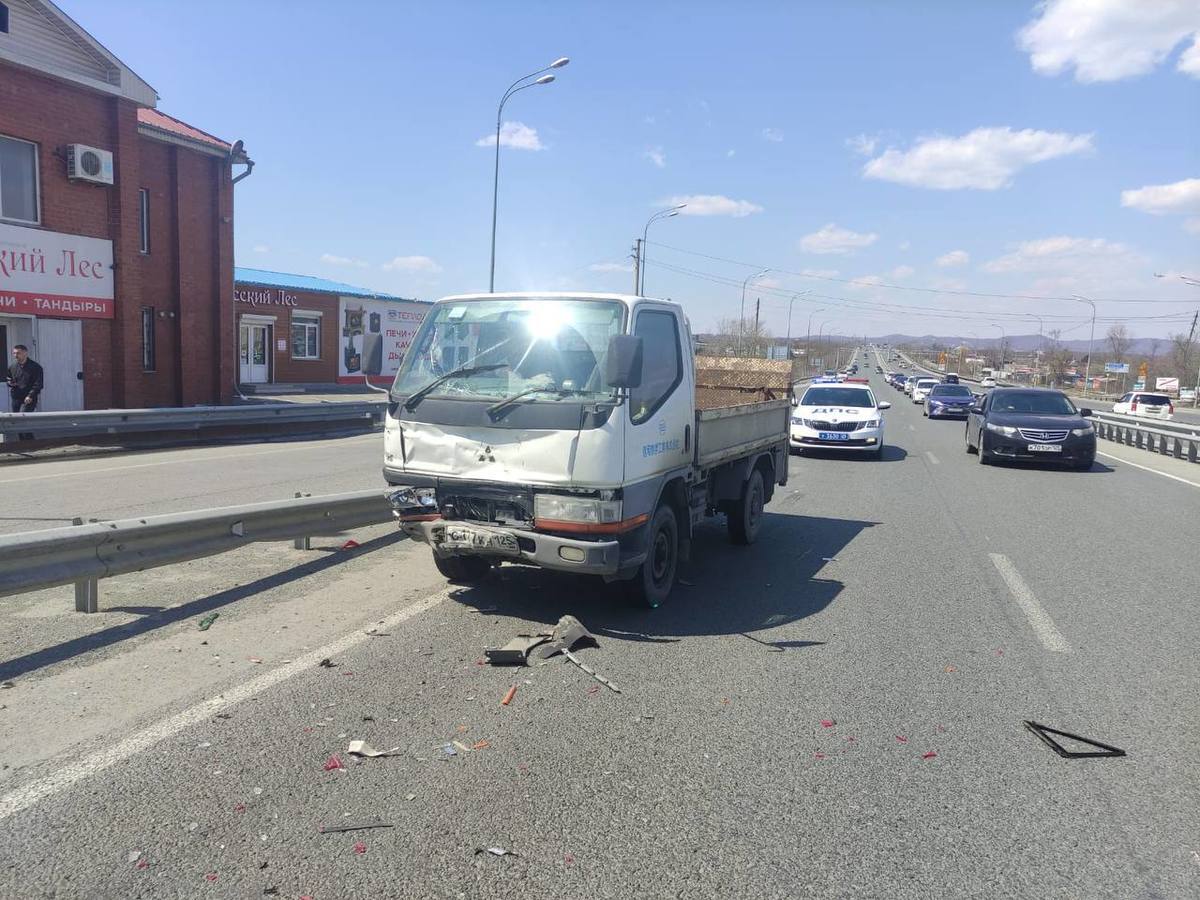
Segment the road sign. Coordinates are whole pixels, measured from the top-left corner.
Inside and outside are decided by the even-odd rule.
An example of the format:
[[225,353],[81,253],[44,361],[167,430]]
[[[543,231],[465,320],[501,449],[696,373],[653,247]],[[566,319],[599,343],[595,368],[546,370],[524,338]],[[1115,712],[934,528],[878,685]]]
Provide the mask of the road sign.
[[1132,389],[1135,391],[1140,391],[1145,389],[1146,384],[1144,380],[1138,379],[1133,385]]
[[1148,363],[1143,362],[1139,365],[1138,374],[1139,378],[1143,380],[1148,377]]
[[1105,364],[1105,371],[1107,372],[1119,374],[1124,374],[1129,372],[1129,364],[1120,362],[1110,362]]

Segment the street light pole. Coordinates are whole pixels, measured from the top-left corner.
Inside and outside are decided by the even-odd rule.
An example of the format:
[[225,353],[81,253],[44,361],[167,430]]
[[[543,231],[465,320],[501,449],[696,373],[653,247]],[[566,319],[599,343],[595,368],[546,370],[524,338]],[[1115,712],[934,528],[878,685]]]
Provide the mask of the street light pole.
[[792,313],[792,308],[794,303],[797,298],[812,293],[811,289],[806,289],[793,294],[789,301],[786,335],[786,342],[789,348],[790,355],[790,333]]
[[991,322],[989,326],[998,328],[1001,332],[1002,336],[999,351],[998,365],[999,373],[998,373],[1002,378],[1004,365],[1004,347],[1006,339],[1006,333],[1003,326]]
[[1085,365],[1085,382],[1083,391],[1083,395],[1086,399],[1088,389],[1090,382],[1090,363],[1094,348],[1094,334],[1096,315],[1096,310],[1095,303],[1091,300],[1085,297],[1078,295],[1073,295],[1073,299],[1079,302],[1088,304],[1092,309],[1091,332],[1090,330],[1088,353],[1087,361]]
[[549,84],[555,80],[555,76],[543,73],[566,66],[570,61],[568,57],[560,57],[544,68],[524,76],[513,83],[505,92],[498,106],[494,160],[493,211],[493,216],[491,236],[491,252],[489,282],[489,293],[494,292],[495,255],[498,209],[498,177],[500,154],[500,142],[503,110],[506,102],[516,92],[535,86]]
[[651,216],[644,227],[643,236],[640,246],[640,256],[638,264],[638,269],[640,276],[637,292],[639,296],[644,296],[645,267],[647,251],[648,230],[651,224],[659,219],[678,216],[681,210],[687,207],[685,203],[664,210],[660,210]]
[[744,314],[746,290],[749,282],[766,274],[771,270],[768,268],[749,276],[744,280],[741,298],[741,302],[738,327],[738,356],[742,356],[742,346],[744,331]]
[[828,308],[819,308],[810,312],[808,319],[805,346],[806,358],[806,366],[805,370],[807,376],[811,371],[811,329],[812,317],[817,312],[824,311]]

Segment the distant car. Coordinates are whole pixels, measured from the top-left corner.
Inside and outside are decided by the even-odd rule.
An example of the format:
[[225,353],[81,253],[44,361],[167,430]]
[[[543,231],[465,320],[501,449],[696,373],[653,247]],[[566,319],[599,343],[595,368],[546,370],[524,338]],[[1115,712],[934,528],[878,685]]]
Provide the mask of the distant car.
[[1165,420],[1170,421],[1173,417],[1173,403],[1167,395],[1157,393],[1137,392],[1130,392],[1122,396],[1112,407],[1112,412],[1127,415]]
[[883,370],[882,366],[877,365],[875,368],[877,374],[883,374]]
[[951,372],[946,374],[945,378],[943,379],[944,383],[949,384],[960,384],[960,377],[958,373]]
[[965,417],[976,401],[974,394],[964,385],[956,383],[944,383],[933,386],[926,399],[924,413],[928,418],[955,417]]
[[1091,409],[1078,409],[1061,391],[1029,388],[997,388],[985,396],[969,412],[965,430],[966,453],[978,453],[980,463],[985,465],[1000,460],[1048,461],[1064,463],[1080,470],[1090,469],[1095,460],[1096,438],[1093,426],[1086,418],[1092,415]]
[[995,388],[997,385],[996,378],[988,376],[983,378],[980,383],[982,387],[989,388]]
[[790,427],[790,448],[801,455],[805,449],[824,448],[870,453],[877,458],[882,455],[883,439],[883,423],[881,411],[890,408],[890,403],[877,401],[869,385],[862,383],[816,384],[806,390],[793,410]]
[[929,392],[933,387],[940,383],[939,379],[932,377],[922,377],[917,379],[915,385],[910,393],[913,403],[923,403]]
[[903,391],[907,382],[908,382],[911,377],[903,373],[898,373],[893,381],[893,386],[898,390]]
[[912,392],[916,385],[919,379],[919,376],[911,375],[907,377],[903,386],[903,390],[906,395],[911,396]]

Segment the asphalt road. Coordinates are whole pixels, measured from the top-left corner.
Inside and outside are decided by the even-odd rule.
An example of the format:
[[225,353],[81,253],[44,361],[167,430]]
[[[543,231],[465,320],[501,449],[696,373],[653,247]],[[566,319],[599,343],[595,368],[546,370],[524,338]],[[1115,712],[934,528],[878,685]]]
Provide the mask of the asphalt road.
[[[902,395],[871,377],[881,398],[892,400],[884,460],[793,456],[789,484],[776,493],[759,543],[734,548],[717,522],[704,528],[676,594],[656,612],[634,609],[593,583],[510,567],[487,586],[445,590],[422,548],[376,534],[373,545],[345,554],[327,547],[314,571],[289,576],[298,551],[216,558],[172,590],[172,569],[104,582],[126,608],[84,619],[98,632],[111,614],[121,624],[96,648],[20,650],[24,661],[1,693],[0,896],[9,897],[804,897],[1184,897],[1200,893],[1200,771],[1194,749],[1200,726],[1193,549],[1200,538],[1200,489],[1114,460],[1086,472],[980,465],[964,452],[961,422],[929,422]],[[615,694],[566,662],[516,671],[479,665],[483,648],[548,625],[570,611],[597,633],[600,645],[579,656],[622,689]],[[1026,718],[1123,748],[1125,758],[1061,759],[1021,726]],[[4,602],[51,634],[70,603],[65,591]],[[345,753],[349,739],[362,739],[397,756],[356,761]],[[320,825],[377,823],[393,828],[321,834]],[[482,749],[446,757],[439,747],[453,740]],[[223,610],[210,631],[196,630],[199,612]],[[231,582],[260,588],[215,602]],[[324,771],[334,753],[347,768]],[[493,846],[519,855],[476,853]]]

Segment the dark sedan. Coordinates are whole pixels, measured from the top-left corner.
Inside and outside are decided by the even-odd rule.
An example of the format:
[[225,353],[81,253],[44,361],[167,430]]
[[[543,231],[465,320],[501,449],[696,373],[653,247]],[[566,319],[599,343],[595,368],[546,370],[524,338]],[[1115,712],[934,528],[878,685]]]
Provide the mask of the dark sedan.
[[965,417],[975,402],[975,397],[967,386],[960,384],[937,384],[931,389],[924,405],[924,413],[928,418],[952,417]]
[[966,427],[966,449],[968,453],[978,453],[980,463],[985,465],[1000,460],[1049,461],[1061,463],[1083,470],[1091,469],[1096,453],[1096,435],[1091,423],[1086,420],[1093,412],[1089,409],[1078,409],[1062,392],[1044,389],[996,388],[981,399],[969,412]]

